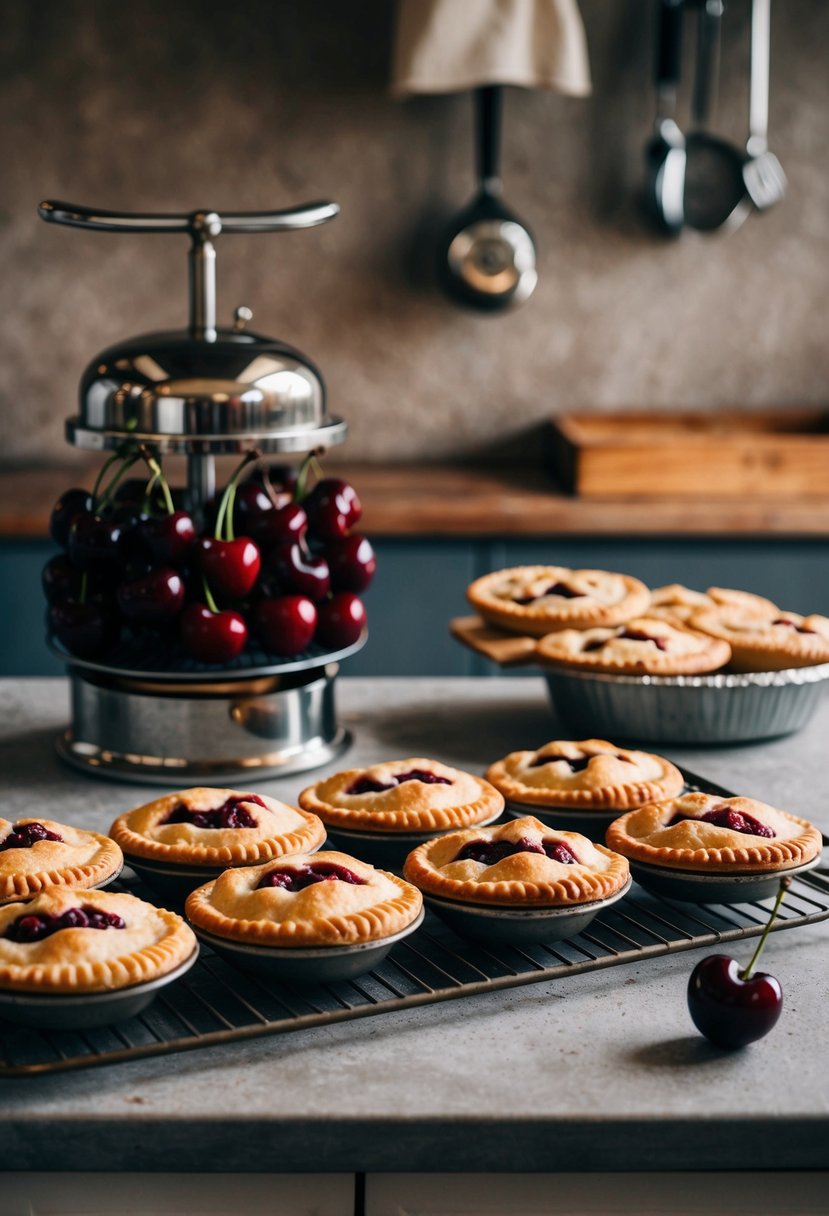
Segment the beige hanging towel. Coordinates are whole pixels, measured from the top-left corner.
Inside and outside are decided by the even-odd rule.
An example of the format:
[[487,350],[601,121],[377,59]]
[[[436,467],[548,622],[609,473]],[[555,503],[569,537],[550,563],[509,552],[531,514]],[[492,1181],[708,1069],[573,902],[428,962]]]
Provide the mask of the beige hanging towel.
[[587,96],[592,91],[585,31],[576,0],[398,0],[391,87],[393,96],[462,91],[490,83],[548,89],[572,96]]

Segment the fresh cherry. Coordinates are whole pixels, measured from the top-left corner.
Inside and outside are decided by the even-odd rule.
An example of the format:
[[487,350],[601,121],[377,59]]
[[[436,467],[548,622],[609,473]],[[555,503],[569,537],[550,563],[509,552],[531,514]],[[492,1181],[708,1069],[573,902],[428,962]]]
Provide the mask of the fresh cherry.
[[323,600],[330,592],[330,572],[326,559],[313,556],[302,541],[296,540],[277,543],[270,552],[268,562],[268,573],[274,577],[280,590],[284,592],[308,597],[315,601]]
[[63,548],[67,548],[71,526],[80,514],[93,514],[93,500],[89,491],[81,488],[72,488],[67,490],[58,498],[51,511],[48,528],[50,535],[55,542]]
[[213,592],[235,600],[244,598],[252,589],[258,577],[261,565],[260,551],[255,543],[244,536],[231,540],[221,540],[214,537],[201,537],[197,547],[200,567]]
[[160,566],[179,566],[188,559],[196,534],[196,528],[191,515],[187,511],[179,510],[169,514],[145,520],[137,525],[137,544],[153,563]]
[[713,1044],[724,1049],[740,1048],[766,1035],[778,1021],[782,1010],[783,997],[782,988],[776,978],[766,973],[752,974],[791,879],[783,879],[771,914],[748,967],[741,971],[737,961],[729,956],[719,954],[706,957],[697,964],[691,973],[687,990],[687,1003],[692,1020],[699,1031]]
[[69,652],[79,658],[94,658],[104,652],[114,641],[117,633],[117,626],[112,613],[99,599],[85,601],[67,600],[54,603],[49,606],[48,615],[49,628],[54,635]]
[[286,595],[261,599],[254,606],[251,613],[254,630],[266,650],[274,654],[286,657],[292,657],[305,651],[311,643],[317,626],[318,614],[315,604],[306,596]]
[[298,541],[305,535],[308,525],[307,513],[300,504],[289,501],[275,508],[262,518],[259,532],[256,537],[264,546],[293,541]]
[[340,649],[351,645],[359,639],[366,625],[367,615],[362,601],[352,592],[343,591],[336,593],[320,605],[318,611],[319,617],[316,635],[316,639],[322,646],[334,649]]
[[229,610],[214,612],[204,603],[191,603],[181,614],[181,638],[186,651],[192,658],[205,663],[225,663],[237,658],[247,643],[248,631],[243,618],[239,613]]
[[68,547],[70,559],[78,568],[86,570],[112,566],[118,563],[121,553],[122,526],[117,520],[95,514],[80,514],[75,517],[69,532]]
[[164,624],[177,616],[185,605],[185,585],[178,572],[170,568],[161,568],[119,584],[116,594],[118,606],[124,617],[131,622],[153,626]]
[[366,537],[358,533],[353,534],[330,541],[325,547],[325,554],[330,570],[332,590],[337,591],[344,590],[358,592],[364,591],[370,585],[376,570],[376,559],[373,548]]
[[262,543],[265,538],[264,531],[267,520],[274,510],[274,502],[261,483],[250,478],[236,488],[233,511],[233,522],[235,531],[241,535],[248,536],[258,543]]
[[59,601],[77,597],[80,592],[82,579],[82,574],[71,562],[66,554],[60,553],[48,560],[42,571],[41,578],[43,591],[48,603],[54,603]]
[[355,489],[347,482],[338,478],[325,478],[316,483],[302,502],[308,515],[309,527],[315,536],[326,540],[344,536],[362,517],[362,507]]

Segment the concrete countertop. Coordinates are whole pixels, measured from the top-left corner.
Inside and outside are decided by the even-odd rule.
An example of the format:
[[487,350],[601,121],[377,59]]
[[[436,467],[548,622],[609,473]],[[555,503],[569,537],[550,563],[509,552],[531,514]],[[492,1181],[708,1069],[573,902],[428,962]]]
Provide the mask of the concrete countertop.
[[[0,1168],[23,1170],[404,1171],[492,1171],[826,1168],[829,1133],[829,1059],[825,1050],[829,935],[823,922],[771,935],[762,966],[779,977],[786,995],[782,1019],[768,1037],[739,1053],[721,1053],[696,1034],[686,1010],[685,989],[696,951],[353,1022],[186,1053],[58,1075],[0,1080]],[[542,679],[339,680],[340,715],[356,735],[353,748],[334,768],[409,756],[430,756],[474,772],[517,747],[535,747],[566,732],[551,716]],[[103,831],[119,812],[155,796],[150,788],[91,779],[63,768],[54,753],[54,738],[68,719],[68,686],[63,680],[0,681],[0,769],[5,787],[0,812],[5,817],[37,812]],[[829,704],[825,699],[813,721],[795,737],[740,748],[659,750],[714,781],[805,816],[829,831],[829,772],[825,759]],[[302,776],[255,784],[265,792],[291,802],[309,779]],[[748,961],[750,943],[736,943],[732,953]]]

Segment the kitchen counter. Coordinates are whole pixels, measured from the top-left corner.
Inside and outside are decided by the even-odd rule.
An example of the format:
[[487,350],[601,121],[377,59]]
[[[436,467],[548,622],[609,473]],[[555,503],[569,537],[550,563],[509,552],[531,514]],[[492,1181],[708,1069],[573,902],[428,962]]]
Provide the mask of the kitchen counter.
[[[365,511],[361,528],[374,538],[421,536],[449,537],[528,536],[589,537],[593,536],[638,537],[661,536],[694,537],[801,537],[815,540],[829,537],[829,497],[734,496],[717,498],[713,487],[710,495],[662,498],[625,496],[579,498],[563,493],[541,462],[505,460],[482,464],[368,465],[330,462],[328,472],[350,479],[357,488]],[[65,488],[79,484],[91,486],[102,461],[98,458],[57,468],[0,470],[0,539],[28,540],[45,538],[51,505]]]
[[[768,1037],[740,1053],[722,1054],[694,1032],[684,1001],[688,974],[701,952],[682,953],[494,993],[295,1033],[59,1075],[0,1080],[1,1168],[19,1170],[269,1171],[274,1172],[656,1170],[826,1169],[829,1138],[829,1059],[825,1050],[829,932],[824,922],[771,935],[762,966],[779,977],[787,997],[781,1020]],[[404,756],[429,756],[475,772],[516,747],[537,746],[564,730],[552,720],[542,679],[343,679],[337,684],[341,717],[355,734],[352,750],[333,769]],[[4,776],[3,816],[40,813],[104,831],[119,812],[154,796],[152,788],[95,780],[61,767],[53,741],[68,719],[68,687],[62,679],[0,681],[0,770]],[[829,701],[824,700],[813,722],[796,736],[756,746],[662,751],[712,780],[807,816],[829,831],[829,773],[825,761]],[[291,802],[307,780],[301,777],[256,783],[256,787]],[[751,943],[735,945],[733,953],[748,961]]]

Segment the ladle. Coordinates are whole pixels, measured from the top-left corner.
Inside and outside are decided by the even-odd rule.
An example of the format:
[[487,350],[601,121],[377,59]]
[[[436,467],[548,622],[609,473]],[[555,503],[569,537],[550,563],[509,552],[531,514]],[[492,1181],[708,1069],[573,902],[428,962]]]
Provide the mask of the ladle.
[[453,221],[440,246],[438,268],[440,281],[447,294],[462,303],[479,309],[493,311],[515,306],[529,298],[537,283],[535,242],[527,226],[503,204],[499,162],[501,117],[503,88],[497,85],[486,85],[475,90],[477,126],[477,166],[479,189],[475,198]]
[[677,92],[680,77],[682,44],[683,0],[661,0],[659,11],[656,70],[657,108],[653,134],[645,149],[647,177],[645,191],[645,206],[652,223],[666,235],[675,236],[680,233],[684,223],[683,200],[685,169],[685,138],[675,119]]

